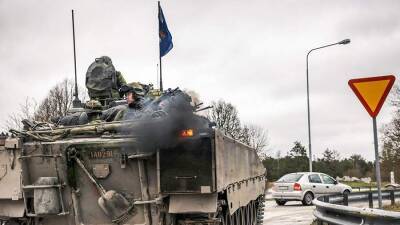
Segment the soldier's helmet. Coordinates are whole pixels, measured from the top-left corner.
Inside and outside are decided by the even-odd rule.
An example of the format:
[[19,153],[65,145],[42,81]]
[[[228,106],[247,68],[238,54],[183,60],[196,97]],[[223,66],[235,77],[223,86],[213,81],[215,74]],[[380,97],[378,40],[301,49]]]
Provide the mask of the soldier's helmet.
[[145,93],[145,91],[142,85],[138,82],[133,82],[126,85],[130,87],[131,87],[136,95],[141,96],[139,97],[144,97]]
[[125,94],[130,93],[134,93],[137,98],[141,98],[145,96],[146,92],[142,85],[138,82],[133,82],[126,85],[122,85],[120,89],[119,90],[120,93]]

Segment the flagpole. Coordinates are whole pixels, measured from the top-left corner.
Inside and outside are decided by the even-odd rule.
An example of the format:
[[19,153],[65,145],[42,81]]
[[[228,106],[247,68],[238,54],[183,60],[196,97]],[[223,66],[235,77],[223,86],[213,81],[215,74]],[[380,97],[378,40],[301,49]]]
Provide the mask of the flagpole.
[[160,72],[160,91],[162,92],[163,91],[163,87],[162,74],[162,64],[161,55],[159,58]]
[[[161,93],[163,90],[162,74],[162,64],[160,44],[159,45],[159,59],[160,75],[160,83],[159,85],[161,86],[159,86]],[[158,18],[160,15],[160,1],[158,1]],[[158,32],[160,32],[160,23],[159,23]],[[157,20],[159,21],[159,19]]]

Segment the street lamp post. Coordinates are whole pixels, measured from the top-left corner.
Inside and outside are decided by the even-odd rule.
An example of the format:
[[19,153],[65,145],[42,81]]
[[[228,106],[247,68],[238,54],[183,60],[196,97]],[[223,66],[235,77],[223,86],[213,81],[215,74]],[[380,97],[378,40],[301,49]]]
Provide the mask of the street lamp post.
[[311,49],[307,54],[306,61],[306,69],[307,89],[307,105],[308,125],[308,130],[309,150],[309,169],[311,173],[312,171],[312,157],[311,138],[310,118],[310,110],[309,91],[309,66],[308,64],[309,60],[309,56],[312,51],[328,47],[341,44],[343,45],[348,44],[350,43],[350,39],[345,39],[341,41],[336,43],[330,44],[315,48]]

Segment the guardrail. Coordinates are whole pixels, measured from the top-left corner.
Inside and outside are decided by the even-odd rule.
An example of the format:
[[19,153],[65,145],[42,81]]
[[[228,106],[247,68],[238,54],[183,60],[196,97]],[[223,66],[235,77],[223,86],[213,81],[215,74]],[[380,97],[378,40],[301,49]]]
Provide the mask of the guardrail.
[[[373,201],[378,199],[378,194],[375,190],[374,192],[359,192],[351,193],[348,195],[342,195],[324,196],[314,199],[313,203],[316,207],[314,215],[317,219],[317,224],[320,225],[390,225],[400,224],[400,212],[387,211],[373,208]],[[394,205],[397,198],[400,198],[400,190],[384,190],[382,193],[382,199],[389,200],[392,205]],[[363,208],[351,206],[347,206],[349,202],[368,202],[369,208]]]

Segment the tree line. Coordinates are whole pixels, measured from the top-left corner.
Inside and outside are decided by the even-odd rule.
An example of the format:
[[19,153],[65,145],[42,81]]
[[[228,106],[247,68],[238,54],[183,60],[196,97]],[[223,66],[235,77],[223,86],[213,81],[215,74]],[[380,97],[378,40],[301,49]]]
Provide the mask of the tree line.
[[[321,158],[313,159],[313,171],[325,173],[335,178],[338,177],[348,176],[361,178],[362,177],[369,177],[374,178],[374,167],[373,163],[366,160],[360,155],[355,154],[347,158],[341,158],[340,154],[335,150],[326,149],[323,153]],[[279,153],[276,157],[267,156],[263,161],[264,166],[267,168],[267,177],[269,181],[274,181],[286,174],[296,172],[304,172],[309,171],[309,160],[306,149],[299,141],[295,141],[293,146],[287,154],[288,155],[282,157]]]

